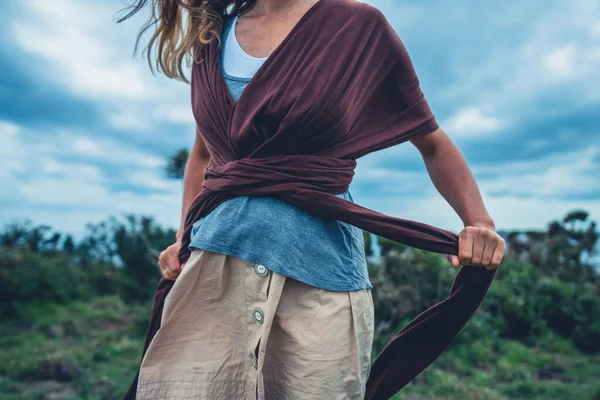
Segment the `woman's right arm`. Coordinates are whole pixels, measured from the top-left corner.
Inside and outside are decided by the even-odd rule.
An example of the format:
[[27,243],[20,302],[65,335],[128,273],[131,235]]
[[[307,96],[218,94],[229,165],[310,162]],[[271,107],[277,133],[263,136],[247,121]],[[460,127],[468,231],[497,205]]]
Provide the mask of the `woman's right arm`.
[[172,245],[166,248],[159,256],[159,266],[164,279],[175,280],[180,273],[182,269],[178,256],[181,245],[181,239],[183,232],[183,227],[188,209],[196,196],[202,190],[202,186],[205,170],[209,163],[210,159],[210,154],[206,145],[199,131],[196,129],[196,137],[187,161],[184,173],[184,182],[182,212],[181,222],[180,227],[176,234],[176,242]]

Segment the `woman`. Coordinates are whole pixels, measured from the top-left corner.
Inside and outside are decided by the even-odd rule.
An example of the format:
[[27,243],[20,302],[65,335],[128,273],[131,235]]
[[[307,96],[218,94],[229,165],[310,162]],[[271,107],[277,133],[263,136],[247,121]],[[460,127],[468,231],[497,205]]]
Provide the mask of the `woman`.
[[[282,132],[287,122],[275,110],[284,102],[286,110],[317,95],[320,86],[308,79],[304,85],[295,85],[301,73],[327,82],[334,91],[321,94],[335,96],[336,82],[327,81],[327,69],[318,70],[307,44],[326,47],[322,37],[309,44],[309,38],[320,33],[307,28],[312,17],[312,27],[318,27],[317,19],[338,13],[342,38],[346,29],[361,29],[360,22],[381,14],[371,6],[351,0],[259,0],[244,3],[156,0],[152,4],[156,29],[149,48],[156,46],[158,66],[169,77],[186,80],[180,65],[186,56],[194,57],[192,103],[197,123],[197,136],[185,169],[181,227],[174,243],[162,252],[158,261],[164,280],[175,281],[164,301],[159,329],[147,344],[136,387],[137,399],[364,399],[370,370],[374,325],[373,308],[361,229],[343,220],[347,214],[322,203],[332,214],[313,208],[309,199],[324,200],[358,210],[347,187],[356,158],[363,154],[357,150],[351,156],[312,160],[313,153],[304,151],[312,136],[291,129],[275,135],[265,127],[268,122]],[[478,266],[493,271],[503,258],[504,242],[496,233],[493,220],[486,211],[476,183],[461,153],[428,113],[424,100],[419,101],[423,122],[411,130],[411,142],[420,150],[434,185],[463,220],[465,227],[459,236],[457,254],[447,255],[453,266]],[[327,117],[344,122],[344,111],[356,106],[373,126],[386,117],[381,110],[358,107],[361,92],[356,92],[344,108],[327,110]],[[293,44],[302,50],[297,59],[288,56],[287,63],[292,71],[300,63],[307,63],[286,81],[286,68],[273,66]],[[210,50],[202,51],[212,34],[218,39],[217,77],[211,74]],[[304,174],[309,165],[335,175],[348,166],[342,181]],[[258,96],[264,86],[284,92],[291,102]],[[330,147],[347,138],[350,127],[340,124],[341,133],[326,144]],[[360,75],[362,55],[343,67]],[[283,148],[289,165],[269,157]],[[139,0],[125,19],[144,7],[147,1]],[[294,116],[310,127],[308,112]],[[260,154],[261,146],[270,141],[271,153]],[[213,201],[209,194],[221,191],[229,194]],[[255,195],[243,195],[256,185],[262,190]],[[378,40],[369,32],[365,24],[365,40]],[[298,186],[286,192],[287,179]],[[191,16],[186,26],[183,21],[184,10]],[[412,78],[409,62],[401,65]],[[368,221],[356,217],[362,226],[369,227]],[[226,135],[208,133],[224,128]],[[264,174],[273,180],[266,183],[259,178]],[[416,79],[406,79],[406,86],[415,84]],[[387,141],[377,148],[389,147],[393,142]],[[337,196],[323,198],[321,191]],[[261,118],[243,118],[253,113]],[[357,79],[346,73],[343,79]],[[334,163],[328,171],[325,161]],[[212,101],[224,107],[211,107]],[[214,91],[213,97],[201,93]]]

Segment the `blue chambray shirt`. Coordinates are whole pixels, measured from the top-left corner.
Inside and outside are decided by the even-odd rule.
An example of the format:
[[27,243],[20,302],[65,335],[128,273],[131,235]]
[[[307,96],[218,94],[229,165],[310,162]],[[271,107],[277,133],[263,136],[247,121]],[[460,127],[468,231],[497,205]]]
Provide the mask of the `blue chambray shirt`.
[[[316,287],[334,291],[351,291],[372,288],[369,278],[364,246],[364,237],[361,229],[341,221],[316,217],[297,207],[277,198],[268,196],[238,196],[222,203],[209,214],[199,219],[193,226],[190,248],[203,249],[218,253],[232,255],[251,262],[261,264],[278,273]],[[236,102],[250,79],[232,76],[222,70],[226,83]],[[224,44],[233,19],[228,19],[223,30],[222,42]],[[354,201],[349,190],[335,196]]]

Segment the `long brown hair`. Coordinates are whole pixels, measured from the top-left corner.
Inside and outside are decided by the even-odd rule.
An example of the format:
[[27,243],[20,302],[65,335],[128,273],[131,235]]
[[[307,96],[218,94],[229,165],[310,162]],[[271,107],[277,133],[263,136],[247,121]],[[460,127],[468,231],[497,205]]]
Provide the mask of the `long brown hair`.
[[[124,15],[117,19],[117,23],[125,21],[147,6],[151,6],[151,16],[141,28],[136,39],[134,53],[137,51],[141,37],[151,26],[155,29],[145,49],[150,68],[153,74],[155,69],[169,77],[189,83],[182,68],[183,60],[197,62],[195,51],[203,45],[208,44],[213,37],[217,40],[220,47],[220,36],[223,26],[223,16],[242,13],[254,5],[256,0],[137,0],[124,10]],[[229,13],[225,10],[230,7]],[[187,19],[183,16],[187,13]]]

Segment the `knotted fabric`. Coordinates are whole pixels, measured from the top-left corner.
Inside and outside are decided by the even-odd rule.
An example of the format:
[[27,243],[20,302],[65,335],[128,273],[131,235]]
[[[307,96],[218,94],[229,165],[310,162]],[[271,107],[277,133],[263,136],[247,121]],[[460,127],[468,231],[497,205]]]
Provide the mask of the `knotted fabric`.
[[[192,66],[191,101],[198,132],[205,141],[211,156],[202,189],[189,208],[184,225],[180,260],[183,264],[189,257],[190,232],[195,221],[211,212],[221,203],[236,196],[274,196],[320,217],[340,220],[391,240],[424,250],[446,254],[458,254],[458,237],[454,233],[425,224],[389,216],[335,196],[347,190],[353,178],[357,158],[435,131],[438,125],[420,89],[419,82],[405,47],[382,13],[366,3],[346,0],[320,0],[311,7],[261,66],[235,103],[222,76],[217,40],[197,49],[199,61]],[[367,385],[367,399],[388,399],[428,366],[448,347],[479,306],[497,271],[470,266],[461,268],[456,277],[448,298],[421,313],[393,338],[375,360]],[[145,340],[144,354],[160,325],[163,303],[174,281],[161,279],[156,290],[151,318]],[[125,399],[135,399],[136,377]]]

